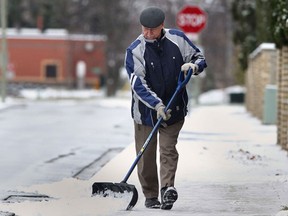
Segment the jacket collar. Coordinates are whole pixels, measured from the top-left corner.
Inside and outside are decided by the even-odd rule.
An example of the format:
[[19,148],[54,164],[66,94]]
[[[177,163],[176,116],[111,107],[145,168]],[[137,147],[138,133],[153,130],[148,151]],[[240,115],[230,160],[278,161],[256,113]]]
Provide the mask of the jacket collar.
[[166,37],[166,29],[163,28],[162,30],[160,39],[155,39],[151,40],[144,38],[143,34],[141,34],[141,35],[147,43],[151,43],[158,42],[162,40]]

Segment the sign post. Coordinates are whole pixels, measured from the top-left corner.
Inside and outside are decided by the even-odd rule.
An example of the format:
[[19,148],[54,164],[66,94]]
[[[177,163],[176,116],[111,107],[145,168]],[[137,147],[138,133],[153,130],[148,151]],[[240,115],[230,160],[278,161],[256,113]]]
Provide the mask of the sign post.
[[1,78],[1,93],[2,101],[4,104],[6,97],[6,82],[7,58],[7,50],[6,31],[6,26],[7,18],[6,11],[7,9],[6,0],[0,0],[1,2],[1,26],[2,30],[1,49],[1,73],[2,71]]
[[205,27],[207,19],[206,13],[200,8],[196,6],[185,6],[185,7],[181,9],[177,15],[177,21],[176,21],[179,28],[180,28],[186,33],[199,33]]

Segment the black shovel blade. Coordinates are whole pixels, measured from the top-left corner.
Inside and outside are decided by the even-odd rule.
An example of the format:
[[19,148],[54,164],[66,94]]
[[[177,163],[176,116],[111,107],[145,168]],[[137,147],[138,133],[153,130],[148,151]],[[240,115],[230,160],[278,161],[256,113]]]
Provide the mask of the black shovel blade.
[[136,204],[138,200],[138,193],[136,187],[133,185],[125,183],[121,183],[103,182],[95,182],[92,186],[92,195],[99,195],[104,197],[111,196],[118,198],[122,196],[118,196],[125,193],[132,193],[132,198],[126,209],[127,210],[131,210]]

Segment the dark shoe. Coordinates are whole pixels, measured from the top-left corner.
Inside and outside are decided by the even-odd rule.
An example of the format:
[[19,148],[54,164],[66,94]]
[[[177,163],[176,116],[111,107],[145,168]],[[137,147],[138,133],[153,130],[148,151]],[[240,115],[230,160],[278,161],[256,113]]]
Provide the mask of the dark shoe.
[[158,199],[159,198],[146,198],[145,205],[147,208],[158,209],[160,208],[161,204]]
[[161,209],[166,210],[170,210],[173,206],[174,202],[177,200],[178,196],[178,194],[175,187],[165,187],[161,189],[161,199],[162,203],[161,205]]

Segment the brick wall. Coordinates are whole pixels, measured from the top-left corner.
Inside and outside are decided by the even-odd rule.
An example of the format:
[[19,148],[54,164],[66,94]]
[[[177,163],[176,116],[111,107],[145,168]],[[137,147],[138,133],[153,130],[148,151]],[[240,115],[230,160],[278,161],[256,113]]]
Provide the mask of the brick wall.
[[44,32],[41,32],[37,29],[7,29],[8,59],[8,67],[13,75],[9,82],[20,82],[48,84],[66,84],[71,85],[76,84],[77,80],[77,64],[80,60],[84,62],[87,70],[84,79],[85,83],[95,87],[99,87],[101,79],[105,78],[107,72],[106,63],[106,36],[96,35],[70,34],[65,30],[61,29],[48,29]]
[[278,73],[277,77],[278,89],[278,104],[277,123],[277,143],[282,146],[282,148],[288,150],[288,48],[287,46],[285,47],[281,47],[283,48],[278,51]]
[[268,43],[264,43],[259,46],[255,51],[250,54],[249,59],[248,67],[246,75],[246,97],[245,101],[246,109],[262,121],[264,115],[263,111],[265,92],[266,87],[268,84],[275,85],[276,83],[276,69],[277,55],[277,51],[274,44]]

